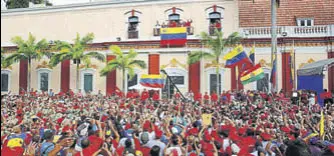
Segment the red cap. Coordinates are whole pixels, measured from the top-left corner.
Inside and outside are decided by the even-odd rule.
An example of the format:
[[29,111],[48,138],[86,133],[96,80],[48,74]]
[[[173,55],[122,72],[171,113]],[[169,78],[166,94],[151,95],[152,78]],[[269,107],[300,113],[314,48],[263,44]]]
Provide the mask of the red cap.
[[125,130],[127,130],[131,128],[131,124],[129,123],[128,122],[125,126]]
[[62,132],[66,132],[70,130],[70,127],[68,125],[66,126],[62,129]]
[[236,141],[239,140],[239,136],[235,133],[231,133],[230,132],[229,137],[232,141]]
[[161,138],[163,134],[164,133],[160,130],[156,130],[155,132],[156,138]]
[[281,130],[286,133],[289,133],[290,132],[290,128],[285,126],[280,128],[282,129]]
[[263,139],[264,140],[270,140],[271,139],[271,135],[267,133],[262,133],[261,136]]
[[143,129],[146,130],[150,129],[150,127],[151,125],[149,121],[145,121],[143,125]]
[[334,153],[334,145],[331,145],[328,147],[331,152]]

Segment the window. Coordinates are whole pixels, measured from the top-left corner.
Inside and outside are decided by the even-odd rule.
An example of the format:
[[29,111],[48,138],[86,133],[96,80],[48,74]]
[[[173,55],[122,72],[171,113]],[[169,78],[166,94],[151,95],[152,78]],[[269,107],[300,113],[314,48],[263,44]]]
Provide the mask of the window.
[[138,84],[138,74],[135,74],[133,78],[131,80],[129,74],[128,77],[127,76],[128,80],[128,88],[129,88]]
[[129,25],[128,26],[128,38],[131,39],[137,39],[138,37],[138,28],[139,18],[136,16],[132,16],[128,18]]
[[172,21],[179,21],[180,19],[180,15],[178,14],[170,14],[169,16],[169,20]]
[[257,90],[260,91],[268,92],[269,90],[269,73],[265,73],[265,77],[260,80],[257,81]]
[[5,73],[1,73],[1,92],[7,92],[9,88],[9,74]]
[[51,81],[51,75],[50,77],[51,70],[47,68],[39,68],[37,71],[38,76],[37,81],[38,85],[37,85],[39,90],[42,91],[48,91],[49,89],[49,85]]
[[92,92],[93,90],[93,75],[88,73],[86,74],[84,74],[84,91],[87,92]]
[[[211,94],[214,90],[217,94],[217,75],[215,74],[210,74],[210,92]],[[221,74],[219,74],[219,95],[221,91]]]
[[41,73],[40,76],[40,90],[43,91],[48,91],[49,77],[49,73]]
[[300,26],[313,26],[314,24],[314,20],[310,18],[299,18],[301,19],[297,19],[297,25]]
[[170,77],[172,80],[174,84],[179,85],[184,85],[184,76],[170,76]]

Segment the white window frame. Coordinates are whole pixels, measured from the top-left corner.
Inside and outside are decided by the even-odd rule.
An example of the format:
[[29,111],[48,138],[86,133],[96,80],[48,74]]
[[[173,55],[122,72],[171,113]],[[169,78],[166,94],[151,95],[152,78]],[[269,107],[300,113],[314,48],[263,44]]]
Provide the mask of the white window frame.
[[[266,67],[262,67],[263,70],[265,74],[269,74],[268,84],[269,82],[268,87],[269,87],[267,91],[267,92],[271,92],[272,84],[270,83],[271,73],[271,68]],[[255,82],[253,82],[253,90],[257,90],[257,81]]]
[[93,76],[92,85],[93,87],[91,93],[95,93],[96,89],[96,85],[95,87],[96,82],[94,81],[96,81],[95,78],[96,69],[90,68],[84,68],[86,69],[81,69],[80,72],[80,85],[81,93],[84,94],[85,94],[84,87],[84,75],[87,74],[92,74]]
[[37,76],[38,74],[37,79],[37,83],[38,91],[41,91],[41,81],[40,83],[41,79],[41,74],[43,73],[47,73],[48,75],[48,92],[50,88],[51,78],[51,74],[52,70],[47,68],[40,68],[38,69],[37,70]]
[[[134,71],[135,74],[137,74],[137,86],[139,84],[142,73],[140,72],[143,72],[139,69],[135,68]],[[127,93],[128,91],[128,71],[126,70],[125,76],[126,82],[125,80],[126,84],[125,82],[125,89]]]
[[[311,25],[309,26],[314,26],[314,19],[312,18],[298,18],[297,21],[297,25],[301,27],[310,27],[307,25],[307,21],[310,20],[311,21]],[[301,25],[301,20],[302,22],[303,20],[306,25],[301,26],[303,25]]]
[[1,70],[1,74],[7,74],[8,76],[8,91],[0,91],[6,93],[10,91],[11,90],[10,86],[11,88],[11,70],[3,69],[5,70]]
[[168,75],[169,76],[184,76],[184,83],[183,85],[177,84],[175,85],[179,88],[186,88],[188,85],[188,71],[184,69],[175,67],[168,67],[164,69]]
[[[141,37],[140,32],[141,34],[140,27],[140,20],[142,16],[142,13],[136,10],[134,10],[134,14],[132,14],[132,10],[130,11],[129,11],[124,14],[125,15],[125,19],[126,23],[125,21],[126,27],[126,34],[125,36],[126,40],[136,40],[140,39],[140,35]],[[137,24],[138,38],[136,39],[129,39],[128,35],[129,19],[130,17],[134,16],[138,17],[138,26]]]
[[[210,75],[212,74],[216,74],[216,69],[215,67],[211,67],[206,69],[205,68],[206,77],[207,85],[206,83],[207,88],[206,88],[208,93],[211,94],[210,89]],[[224,86],[224,69],[219,68],[221,69],[219,69],[219,74],[221,74],[221,92],[223,91],[225,87]],[[219,78],[218,79],[219,81]]]

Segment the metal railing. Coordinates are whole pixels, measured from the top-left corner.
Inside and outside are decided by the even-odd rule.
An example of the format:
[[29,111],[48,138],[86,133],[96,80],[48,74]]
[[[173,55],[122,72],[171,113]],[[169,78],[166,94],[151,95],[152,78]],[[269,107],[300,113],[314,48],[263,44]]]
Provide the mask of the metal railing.
[[138,31],[128,31],[128,39],[138,39]]

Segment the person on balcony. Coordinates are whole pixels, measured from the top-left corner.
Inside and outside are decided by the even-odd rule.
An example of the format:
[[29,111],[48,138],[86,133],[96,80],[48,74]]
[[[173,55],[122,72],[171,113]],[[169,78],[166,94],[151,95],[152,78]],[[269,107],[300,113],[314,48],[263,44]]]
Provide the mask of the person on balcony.
[[219,31],[221,28],[221,23],[218,19],[215,24],[215,29],[216,27]]

